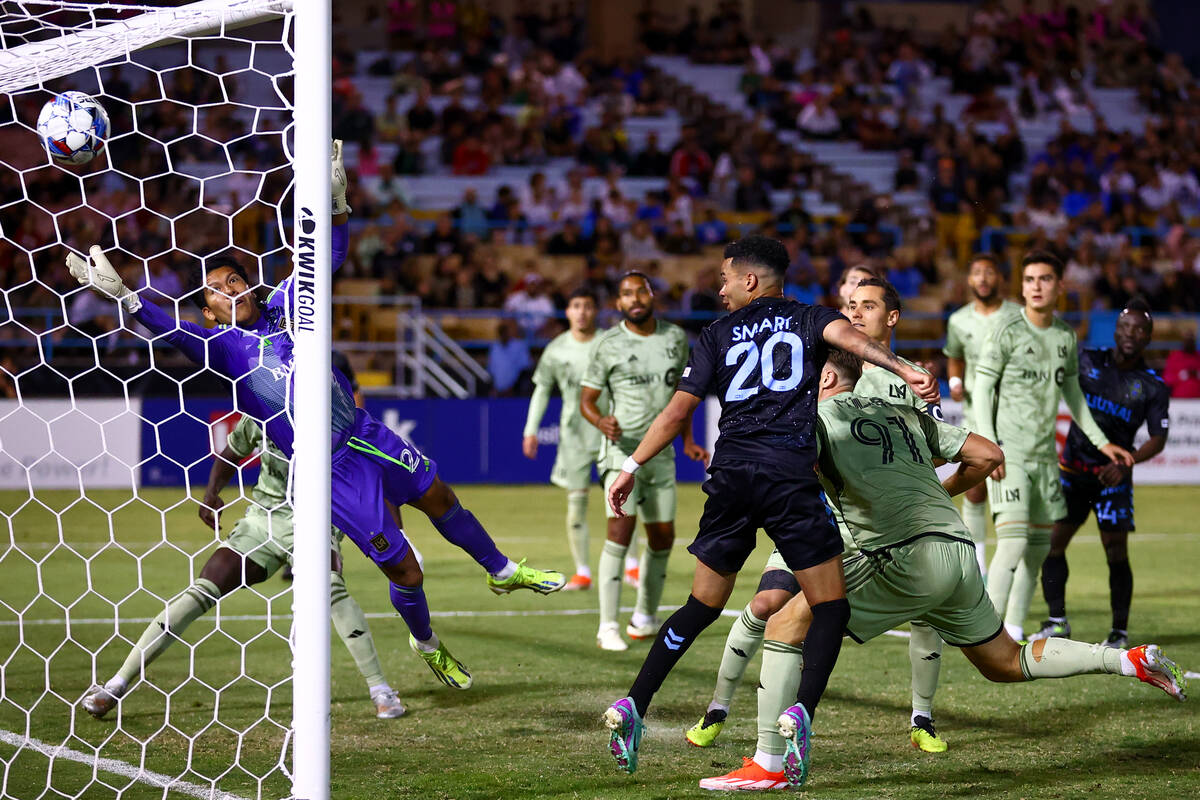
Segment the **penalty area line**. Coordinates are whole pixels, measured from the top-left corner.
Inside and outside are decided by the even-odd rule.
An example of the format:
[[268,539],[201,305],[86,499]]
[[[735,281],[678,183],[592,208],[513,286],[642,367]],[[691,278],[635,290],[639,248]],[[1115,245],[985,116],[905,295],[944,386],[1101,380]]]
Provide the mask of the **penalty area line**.
[[58,758],[90,766],[94,770],[118,775],[153,787],[183,794],[203,800],[248,800],[240,796],[158,773],[113,758],[105,758],[75,750],[62,745],[49,745],[37,739],[0,729],[0,742],[25,750],[32,750],[50,758],[52,762]]

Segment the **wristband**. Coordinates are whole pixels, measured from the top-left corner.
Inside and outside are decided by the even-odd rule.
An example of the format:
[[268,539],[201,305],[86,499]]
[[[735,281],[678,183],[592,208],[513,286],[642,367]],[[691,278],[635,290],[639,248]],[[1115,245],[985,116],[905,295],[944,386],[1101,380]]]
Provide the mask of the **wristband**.
[[633,457],[631,456],[626,458],[621,467],[622,471],[631,474],[635,474],[642,465],[635,461]]
[[963,382],[961,378],[957,376],[953,376],[948,379],[949,388],[953,391],[962,388]]

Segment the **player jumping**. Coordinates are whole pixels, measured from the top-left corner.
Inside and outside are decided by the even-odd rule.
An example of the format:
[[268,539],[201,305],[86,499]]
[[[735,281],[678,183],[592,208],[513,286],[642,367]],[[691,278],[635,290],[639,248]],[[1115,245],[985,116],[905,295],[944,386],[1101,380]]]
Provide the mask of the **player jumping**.
[[813,605],[814,621],[805,643],[807,658],[797,697],[811,719],[836,662],[848,613],[841,563],[842,544],[814,474],[816,387],[827,344],[856,352],[904,377],[918,395],[930,402],[938,400],[936,381],[898,360],[889,350],[858,331],[838,312],[785,299],[781,290],[790,259],[782,243],[765,237],[751,235],[726,247],[720,295],[732,313],[704,328],[673,397],[651,426],[608,490],[610,507],[620,509],[634,488],[635,474],[676,436],[705,396],[717,393],[722,406],[717,451],[703,489],[708,496],[695,540],[688,549],[698,558],[688,602],[663,624],[630,691],[603,714],[610,731],[610,749],[622,770],[635,771],[646,709],[667,675],[701,632],[716,620],[732,592],[736,575],[755,546],[758,528],[766,530]]

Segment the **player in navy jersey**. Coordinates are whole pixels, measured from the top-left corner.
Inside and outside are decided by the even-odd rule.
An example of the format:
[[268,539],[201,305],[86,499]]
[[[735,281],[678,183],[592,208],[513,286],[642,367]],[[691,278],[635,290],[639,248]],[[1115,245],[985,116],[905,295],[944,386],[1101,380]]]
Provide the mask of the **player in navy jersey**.
[[[781,289],[790,258],[781,242],[752,235],[727,246],[724,253],[721,296],[732,313],[708,326],[700,335],[672,399],[651,426],[609,490],[609,505],[620,510],[635,485],[635,472],[676,437],[704,397],[716,393],[722,406],[717,447],[703,489],[708,496],[695,540],[687,549],[698,558],[689,600],[663,624],[629,693],[605,712],[604,721],[611,731],[610,749],[621,769],[635,771],[645,712],[655,692],[698,634],[716,620],[732,592],[736,575],[755,546],[758,528],[766,530],[814,606],[814,622],[807,635],[799,702],[811,717],[836,662],[849,610],[841,564],[842,541],[825,504],[814,470],[817,382],[830,345],[845,350],[899,374],[928,403],[939,400],[936,382],[857,330],[838,311],[785,299]],[[807,754],[807,727],[797,734]]]
[[[1065,590],[1068,574],[1065,551],[1074,534],[1094,510],[1108,564],[1112,629],[1103,645],[1126,648],[1133,579],[1127,552],[1127,536],[1134,528],[1132,468],[1107,460],[1073,422],[1060,458],[1060,478],[1067,507],[1067,516],[1055,523],[1050,551],[1042,567],[1042,586],[1050,614],[1039,632],[1029,638],[1070,637],[1071,631],[1065,609]],[[1094,419],[1110,441],[1132,452],[1135,463],[1145,462],[1162,452],[1167,439],[1169,390],[1158,375],[1146,367],[1141,355],[1151,340],[1153,325],[1147,303],[1136,298],[1120,314],[1114,335],[1114,349],[1081,349],[1079,359],[1079,381]],[[1150,437],[1136,452],[1133,447],[1135,434],[1144,423]]]

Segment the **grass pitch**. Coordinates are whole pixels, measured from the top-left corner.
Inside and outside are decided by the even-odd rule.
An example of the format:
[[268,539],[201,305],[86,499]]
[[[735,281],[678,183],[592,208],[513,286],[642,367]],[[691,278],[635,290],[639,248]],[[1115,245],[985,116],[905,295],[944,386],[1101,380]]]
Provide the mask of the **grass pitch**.
[[[101,769],[14,746],[25,736],[87,756],[96,755],[244,798],[284,798],[290,785],[278,765],[290,711],[288,587],[278,578],[230,597],[189,629],[185,640],[162,656],[109,719],[95,722],[74,705],[93,680],[108,678],[152,616],[197,573],[215,544],[180,491],[146,490],[136,499],[120,492],[39,492],[35,501],[13,492],[0,493],[0,508],[11,527],[11,545],[0,551],[1,797],[164,798],[164,792],[109,761]],[[708,703],[729,618],[723,618],[692,647],[655,700],[636,776],[619,774],[610,759],[599,714],[630,685],[649,644],[637,643],[625,654],[595,649],[595,592],[493,597],[475,563],[443,541],[421,515],[408,512],[407,529],[425,555],[427,596],[435,614],[434,629],[474,672],[475,687],[463,693],[439,685],[407,647],[407,632],[389,605],[384,579],[350,544],[345,549],[347,586],[372,618],[372,630],[389,679],[410,710],[399,721],[376,720],[354,663],[336,638],[333,643],[332,790],[334,798],[666,798],[712,796],[696,788],[698,779],[733,769],[754,750],[756,665],[752,665],[717,747],[698,751],[682,735]],[[1018,685],[991,685],[948,647],[934,713],[951,750],[937,757],[917,752],[908,744],[909,669],[904,639],[883,637],[862,647],[847,642],[817,718],[813,770],[805,795],[815,798],[1200,798],[1200,736],[1196,700],[1182,705],[1135,681],[1102,675]],[[1160,644],[1185,667],[1200,670],[1199,490],[1143,487],[1136,496],[1139,529],[1129,547],[1136,577],[1131,637]],[[562,491],[547,487],[463,487],[460,494],[511,556],[568,570]],[[1109,630],[1107,574],[1094,526],[1089,522],[1072,545],[1068,608],[1077,637],[1099,641]],[[663,603],[678,604],[687,596],[693,561],[683,548],[695,531],[703,496],[694,485],[680,491],[679,538]],[[728,607],[737,611],[749,599],[768,551],[759,547]],[[593,562],[604,530],[600,491],[592,490]],[[1037,599],[1029,627],[1045,612]]]

